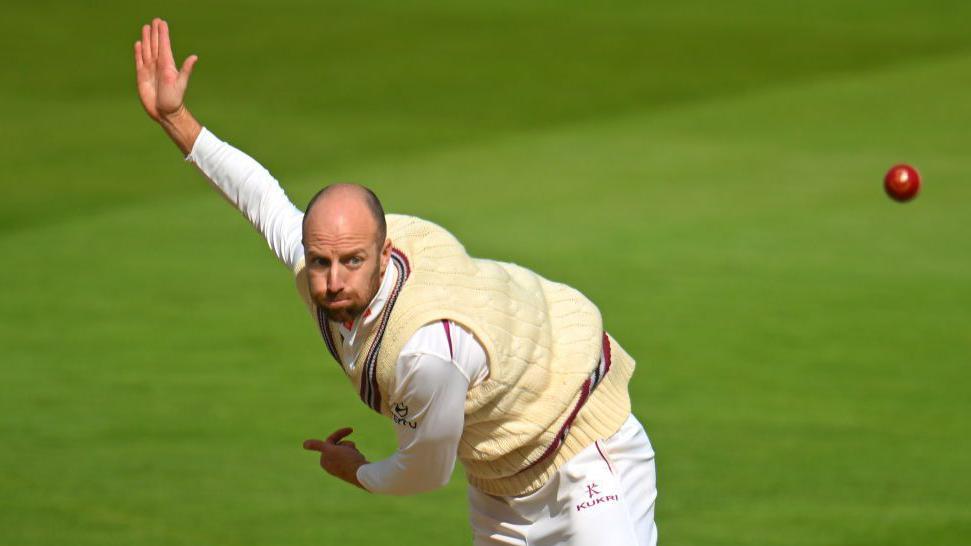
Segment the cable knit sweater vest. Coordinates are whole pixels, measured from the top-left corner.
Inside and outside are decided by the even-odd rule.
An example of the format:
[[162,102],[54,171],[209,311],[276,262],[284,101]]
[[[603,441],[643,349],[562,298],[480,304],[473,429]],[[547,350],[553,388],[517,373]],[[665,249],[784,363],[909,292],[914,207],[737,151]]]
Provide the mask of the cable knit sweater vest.
[[[518,265],[468,257],[463,246],[445,229],[416,217],[387,215],[388,235],[393,245],[392,264],[399,269],[397,284],[349,376],[366,405],[391,418],[388,396],[397,357],[408,340],[421,326],[444,318],[455,321],[471,331],[484,348],[488,358],[489,378],[468,392],[465,407],[465,426],[457,451],[471,485],[488,494],[507,496],[526,495],[543,485],[557,469],[583,448],[617,431],[631,411],[627,386],[634,368],[634,360],[602,330],[600,311],[576,289],[550,281]],[[330,351],[340,363],[335,341],[337,330],[310,301],[302,266],[297,267],[297,285],[301,294],[314,313]],[[603,374],[603,357],[607,358],[608,373]]]

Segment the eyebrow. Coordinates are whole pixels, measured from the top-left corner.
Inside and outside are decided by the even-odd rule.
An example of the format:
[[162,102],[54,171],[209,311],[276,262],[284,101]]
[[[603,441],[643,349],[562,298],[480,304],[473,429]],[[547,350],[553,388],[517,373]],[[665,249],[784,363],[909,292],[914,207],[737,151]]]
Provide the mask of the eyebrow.
[[[355,249],[354,249],[338,254],[339,258],[349,257],[360,254],[367,256],[370,255],[366,247],[360,247]],[[305,253],[311,257],[328,257],[314,251],[310,249],[305,247]]]

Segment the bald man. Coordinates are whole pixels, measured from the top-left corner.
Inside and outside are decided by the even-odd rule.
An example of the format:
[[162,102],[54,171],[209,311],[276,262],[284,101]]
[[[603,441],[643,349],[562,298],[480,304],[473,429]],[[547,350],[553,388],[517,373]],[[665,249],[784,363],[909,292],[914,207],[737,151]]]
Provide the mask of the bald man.
[[299,293],[315,321],[325,345],[366,405],[393,422],[399,447],[391,457],[370,463],[349,439],[350,427],[337,430],[324,440],[308,439],[303,448],[320,453],[320,464],[329,474],[372,493],[408,495],[446,485],[458,458],[465,469],[474,544],[559,545],[656,545],[654,451],[640,423],[631,414],[627,386],[635,361],[602,328],[599,310],[580,293],[513,264],[472,258],[450,233],[438,226],[411,216],[386,215],[376,195],[366,188],[348,183],[328,186],[315,195],[303,213],[292,204],[276,180],[258,162],[206,131],[184,105],[184,95],[197,57],[191,56],[177,70],[171,51],[167,23],[158,19],[144,26],[134,48],[139,95],[146,112],[228,200],[260,231],[277,257],[293,272]]

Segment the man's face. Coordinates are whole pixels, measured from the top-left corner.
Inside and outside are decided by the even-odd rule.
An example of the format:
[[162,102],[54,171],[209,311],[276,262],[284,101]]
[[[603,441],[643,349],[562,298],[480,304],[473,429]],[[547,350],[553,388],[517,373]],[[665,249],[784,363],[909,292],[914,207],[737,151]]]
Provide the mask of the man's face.
[[337,217],[320,214],[308,216],[304,229],[304,246],[310,293],[315,303],[322,308],[327,318],[334,321],[345,322],[355,320],[364,312],[378,290],[390,256],[390,240],[377,241],[377,223],[369,216],[355,218],[353,214]]

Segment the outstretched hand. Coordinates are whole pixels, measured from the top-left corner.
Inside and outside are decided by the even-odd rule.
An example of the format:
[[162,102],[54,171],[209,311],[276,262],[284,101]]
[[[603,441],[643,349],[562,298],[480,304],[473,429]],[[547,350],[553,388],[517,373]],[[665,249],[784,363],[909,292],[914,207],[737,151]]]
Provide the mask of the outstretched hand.
[[320,452],[320,466],[330,474],[356,486],[365,489],[356,477],[358,468],[368,462],[362,453],[356,449],[355,442],[342,440],[354,431],[350,428],[343,428],[334,432],[324,440],[314,439],[305,440],[303,444],[304,449]]
[[142,38],[134,44],[134,51],[138,91],[143,106],[150,117],[157,121],[176,113],[184,107],[184,97],[192,70],[198,58],[196,55],[190,55],[184,62],[181,69],[177,69],[172,52],[167,22],[156,17],[151,24],[142,26]]

